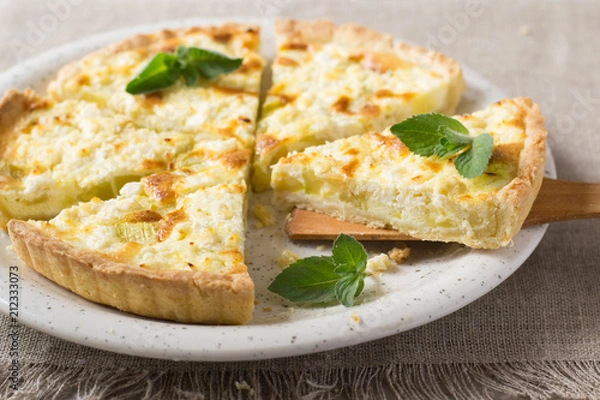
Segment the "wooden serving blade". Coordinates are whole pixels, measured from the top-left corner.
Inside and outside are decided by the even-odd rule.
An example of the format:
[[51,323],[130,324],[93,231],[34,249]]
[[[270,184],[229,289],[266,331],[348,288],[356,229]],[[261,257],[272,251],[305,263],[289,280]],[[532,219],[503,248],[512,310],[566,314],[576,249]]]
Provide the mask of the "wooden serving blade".
[[[545,178],[543,182],[539,193],[523,226],[527,227],[552,222],[581,219],[600,218],[600,183],[571,182]],[[294,209],[285,225],[285,232],[292,240],[333,240],[342,232],[353,236],[359,240],[380,240],[384,241],[395,240],[418,240],[394,230],[373,228],[360,224],[343,221],[312,211]]]

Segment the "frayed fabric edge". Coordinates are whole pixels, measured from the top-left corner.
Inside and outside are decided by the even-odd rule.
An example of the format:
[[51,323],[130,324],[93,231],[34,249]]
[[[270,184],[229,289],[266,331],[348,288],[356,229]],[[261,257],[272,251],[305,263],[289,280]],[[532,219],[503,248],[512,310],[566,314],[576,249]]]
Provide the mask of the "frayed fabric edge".
[[519,396],[532,399],[551,399],[557,396],[574,399],[600,398],[600,361],[536,361],[486,364],[404,364],[295,372],[291,371],[254,370],[250,371],[157,372],[126,369],[97,369],[86,367],[67,368],[48,365],[32,364],[21,365],[19,371],[21,380],[16,391],[9,384],[8,363],[1,363],[2,398],[15,400],[30,399],[68,399],[87,400],[110,399],[118,400],[141,399],[147,400],[174,399],[334,399],[406,398],[419,400],[454,399],[496,399],[502,395]]

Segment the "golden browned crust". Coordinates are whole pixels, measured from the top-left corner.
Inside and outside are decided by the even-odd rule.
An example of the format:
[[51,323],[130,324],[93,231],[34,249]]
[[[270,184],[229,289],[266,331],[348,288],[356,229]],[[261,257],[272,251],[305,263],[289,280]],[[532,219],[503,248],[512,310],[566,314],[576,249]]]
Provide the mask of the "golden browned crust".
[[[509,101],[516,105],[523,113],[523,119],[527,136],[518,161],[516,177],[496,194],[497,206],[499,210],[498,225],[509,230],[498,233],[504,238],[512,238],[521,228],[530,210],[542,184],[546,157],[546,144],[547,132],[544,126],[544,119],[538,106],[529,98],[516,98]],[[500,246],[508,243],[499,243]]]
[[[53,83],[62,81],[74,76],[81,70],[85,70],[86,61],[99,57],[105,57],[116,53],[134,50],[151,53],[165,51],[175,51],[185,37],[197,33],[204,33],[212,37],[217,42],[239,41],[240,47],[249,51],[258,52],[259,46],[260,27],[252,24],[227,23],[220,26],[196,27],[177,29],[166,29],[153,33],[137,35],[93,52],[64,66],[59,70],[56,79],[49,86],[49,95],[58,100],[64,100],[60,92],[53,89]],[[262,63],[255,59],[248,58],[240,69],[244,72],[263,67]]]
[[233,39],[238,36],[247,36],[255,40],[247,40],[247,50],[258,51],[258,38],[260,31],[259,26],[250,24],[227,23],[220,26],[196,27],[177,29],[164,29],[158,32],[149,34],[139,34],[123,41],[112,45],[100,51],[111,53],[115,53],[132,50],[144,49],[150,51],[164,51],[175,42],[183,37],[197,33],[204,33],[212,37],[218,42],[225,42]]
[[444,107],[439,112],[446,114],[453,114],[465,89],[465,84],[461,69],[457,62],[441,53],[434,50],[428,50],[419,46],[415,46],[402,42],[398,42],[396,46],[396,52],[400,58],[404,59],[425,68],[433,70],[436,73],[446,78],[449,82],[449,87]]
[[227,274],[193,271],[165,271],[147,270],[111,260],[93,251],[79,250],[57,239],[48,236],[43,232],[23,221],[11,220],[8,225],[9,232],[15,250],[25,263],[49,279],[87,299],[140,315],[189,323],[232,324],[242,324],[251,318],[254,305],[254,286],[245,268],[237,268],[241,273]]
[[391,36],[377,32],[365,27],[352,24],[337,25],[330,20],[302,21],[291,19],[281,19],[275,21],[275,30],[279,46],[294,46],[298,47],[302,45],[317,46],[332,42],[346,48],[358,51],[393,51],[393,40]]
[[[7,91],[0,101],[0,157],[4,156],[8,143],[12,142],[18,133],[14,128],[22,117],[33,110],[46,104],[33,90],[28,89],[23,92],[13,89]],[[4,171],[0,171],[0,190],[13,183],[14,181],[11,177],[4,174]],[[10,218],[8,211],[0,207],[0,227],[5,228],[7,223]]]
[[4,154],[6,144],[13,138],[14,128],[20,118],[28,113],[43,101],[33,90],[27,89],[23,92],[13,89],[7,91],[0,101],[0,155]]

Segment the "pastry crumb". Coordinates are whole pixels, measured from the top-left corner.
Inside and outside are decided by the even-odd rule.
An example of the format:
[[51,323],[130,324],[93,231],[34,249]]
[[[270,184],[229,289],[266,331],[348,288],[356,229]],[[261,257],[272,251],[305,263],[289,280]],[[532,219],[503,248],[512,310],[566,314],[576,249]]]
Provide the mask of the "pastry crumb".
[[531,26],[527,25],[521,25],[519,29],[519,34],[525,36],[529,35],[531,32]]
[[358,313],[354,312],[351,315],[351,319],[353,323],[358,324],[362,323],[361,322],[361,318],[356,314]]
[[235,387],[239,390],[244,390],[249,392],[247,393],[251,396],[252,396],[256,393],[255,392],[254,390],[245,380],[241,382],[235,381]]
[[259,228],[271,226],[274,224],[274,218],[272,213],[261,203],[257,203],[253,208],[253,213],[257,220],[256,227]]
[[272,310],[272,308],[270,307],[264,307],[263,310],[265,312],[271,312]]
[[291,264],[301,258],[300,257],[300,256],[295,253],[291,251],[286,249],[281,254],[278,260],[279,266],[283,269],[287,267]]
[[385,271],[394,266],[394,263],[388,254],[382,253],[378,255],[371,258],[367,261],[367,269],[374,273],[377,273]]
[[399,247],[395,247],[388,252],[389,257],[392,259],[395,263],[400,264],[407,260],[410,255],[410,248],[406,246],[405,246],[401,248]]

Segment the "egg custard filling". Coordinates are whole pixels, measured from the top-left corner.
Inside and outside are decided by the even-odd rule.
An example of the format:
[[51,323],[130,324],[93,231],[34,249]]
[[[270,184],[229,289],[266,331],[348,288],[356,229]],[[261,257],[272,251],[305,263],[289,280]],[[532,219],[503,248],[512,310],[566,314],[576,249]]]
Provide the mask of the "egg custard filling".
[[341,139],[324,145],[312,147],[282,159],[273,168],[272,185],[279,200],[303,208],[317,211],[344,220],[366,224],[370,226],[392,228],[419,239],[462,243],[475,248],[496,248],[508,245],[521,226],[538,192],[543,175],[546,133],[538,107],[530,99],[519,98],[497,102],[487,109],[470,114],[454,117],[466,126],[472,136],[488,131],[493,137],[494,147],[490,162],[482,175],[471,179],[461,176],[450,159],[443,159],[436,156],[422,157],[410,152],[404,144],[388,130]]
[[430,51],[401,42],[394,46],[391,36],[350,24],[338,26],[328,21],[305,22],[290,20],[276,21],[277,55],[272,66],[272,86],[267,93],[262,109],[262,115],[257,127],[253,183],[255,190],[266,190],[270,185],[270,166],[289,153],[340,138],[383,129],[393,123],[418,113],[432,112],[453,113],[464,89],[464,84],[460,67],[452,60],[434,51]]

